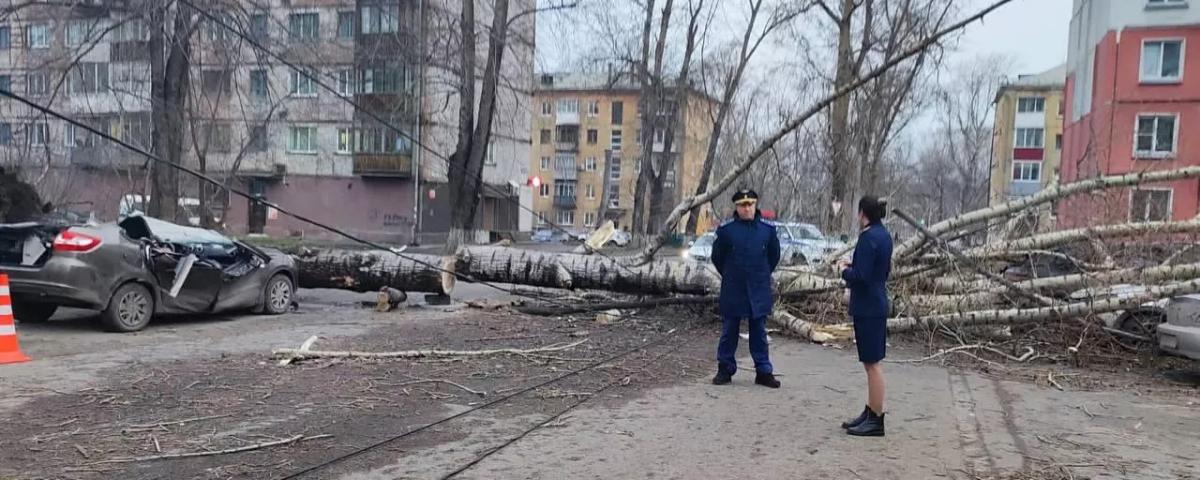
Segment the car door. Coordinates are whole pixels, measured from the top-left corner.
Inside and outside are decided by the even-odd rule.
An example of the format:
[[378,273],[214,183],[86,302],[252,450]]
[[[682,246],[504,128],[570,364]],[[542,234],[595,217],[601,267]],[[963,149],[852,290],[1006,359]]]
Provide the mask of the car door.
[[167,313],[201,313],[213,310],[222,286],[222,274],[220,266],[204,258],[202,251],[180,252],[166,252],[160,251],[152,253],[152,268],[160,289],[159,296],[163,311]]

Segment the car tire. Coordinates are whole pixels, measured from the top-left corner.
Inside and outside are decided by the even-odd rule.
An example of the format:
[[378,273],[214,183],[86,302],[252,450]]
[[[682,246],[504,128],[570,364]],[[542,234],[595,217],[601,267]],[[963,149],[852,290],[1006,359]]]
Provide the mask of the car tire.
[[111,298],[107,307],[101,314],[100,318],[102,326],[108,331],[124,333],[138,331],[144,328],[150,321],[154,314],[155,300],[149,289],[138,283],[127,283],[118,288]]
[[292,304],[295,292],[294,283],[286,274],[278,273],[271,277],[264,287],[263,294],[261,312],[268,315],[278,315],[286,313]]
[[49,320],[57,310],[57,305],[38,303],[13,303],[13,315],[16,320],[23,323],[43,323]]

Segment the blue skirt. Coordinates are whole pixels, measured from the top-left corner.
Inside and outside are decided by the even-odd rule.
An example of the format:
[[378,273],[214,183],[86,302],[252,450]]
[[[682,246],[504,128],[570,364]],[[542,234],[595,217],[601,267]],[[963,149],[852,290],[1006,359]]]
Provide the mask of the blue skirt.
[[853,317],[853,325],[857,349],[860,362],[869,364],[881,361],[885,358],[887,338],[886,318],[869,318]]

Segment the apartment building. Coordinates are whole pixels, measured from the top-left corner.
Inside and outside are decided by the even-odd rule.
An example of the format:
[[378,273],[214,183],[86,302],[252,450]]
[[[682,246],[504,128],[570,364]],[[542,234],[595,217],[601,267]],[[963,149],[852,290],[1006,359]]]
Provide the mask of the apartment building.
[[[443,42],[425,41],[448,33],[433,31],[443,18],[455,16],[458,2],[445,0],[262,0],[223,9],[218,1],[210,11],[270,51],[314,75],[319,82],[278,60],[229,30],[200,16],[189,46],[189,87],[183,127],[184,164],[294,211],[375,240],[407,244],[418,237],[429,243],[448,232],[451,202],[445,185],[450,174],[446,162],[454,144],[454,127],[443,122],[445,105],[458,100],[443,63],[427,61],[445,54]],[[150,24],[142,0],[95,0],[72,7],[40,6],[26,8],[0,21],[0,87],[6,87],[149,150],[152,131]],[[0,106],[0,162],[36,174],[38,188],[57,203],[91,210],[101,219],[115,218],[133,195],[151,195],[145,159],[66,124],[8,103]],[[519,135],[497,135],[483,175],[491,192],[476,219],[481,232],[512,232],[530,229],[533,214],[520,215],[522,192],[528,209],[532,192],[523,187],[528,155],[527,122],[530,87],[516,80],[504,94],[497,117],[519,122]],[[330,237],[327,232],[240,197],[231,197],[183,175],[179,186],[188,209],[203,203],[230,233]],[[508,79],[530,78],[533,42],[514,41],[504,69]],[[513,36],[533,37],[533,15],[513,22]],[[529,7],[534,0],[522,0],[513,7]]]
[[[1074,0],[1070,32],[1065,100],[1062,182],[1104,175],[1167,169],[1200,164],[1200,139],[1180,134],[1200,125],[1200,49],[1188,48],[1200,44],[1200,6],[1186,0]],[[1059,221],[1065,225],[1106,222],[1177,220],[1191,218],[1199,213],[1200,180],[1191,179],[1114,191],[1102,197],[1073,198],[1058,205]]]
[[[618,228],[629,230],[632,222],[635,189],[640,169],[643,112],[639,111],[641,88],[627,76],[609,74],[548,73],[539,75],[533,97],[536,108],[531,133],[530,176],[538,186],[533,201],[538,227],[553,223],[573,231],[586,232],[611,219]],[[671,99],[654,108],[656,116],[679,115],[670,151],[667,151],[665,127],[655,132],[652,146],[655,155],[670,155],[665,172],[660,174],[664,180],[663,205],[668,212],[683,198],[694,193],[699,181],[711,131],[710,109],[715,108],[715,101],[699,92],[689,91],[684,105],[677,107],[673,92],[666,96]],[[711,210],[704,208],[699,219],[701,232],[709,229],[713,222]],[[677,229],[682,233],[687,220],[686,216]]]
[[[1047,71],[1029,75],[1021,75],[1016,79],[1001,86],[996,95],[990,183],[989,205],[995,205],[1034,194],[1058,181],[1063,140],[1063,93],[1065,78],[1065,65],[1061,65]],[[1027,226],[1034,229],[1050,227],[1050,209],[1046,208],[1033,218],[1036,222]]]

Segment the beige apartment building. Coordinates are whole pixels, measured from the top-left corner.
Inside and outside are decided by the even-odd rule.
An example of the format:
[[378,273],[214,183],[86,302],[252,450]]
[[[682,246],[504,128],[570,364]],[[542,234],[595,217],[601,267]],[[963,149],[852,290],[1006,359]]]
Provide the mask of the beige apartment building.
[[[530,180],[534,183],[533,202],[538,227],[555,224],[576,232],[588,232],[606,220],[612,220],[618,228],[628,230],[632,222],[635,189],[640,168],[640,144],[643,114],[639,110],[640,88],[628,78],[602,74],[540,74],[534,91],[531,136]],[[668,212],[684,197],[694,193],[700,178],[712,126],[709,115],[716,102],[699,92],[689,92],[683,109],[675,109],[674,95],[656,109],[655,115],[680,114],[670,153],[666,151],[666,131],[654,132],[654,155],[671,155],[664,178],[663,208]],[[706,231],[714,227],[711,210],[701,210],[700,231]],[[687,221],[686,216],[676,230],[682,233]]]

